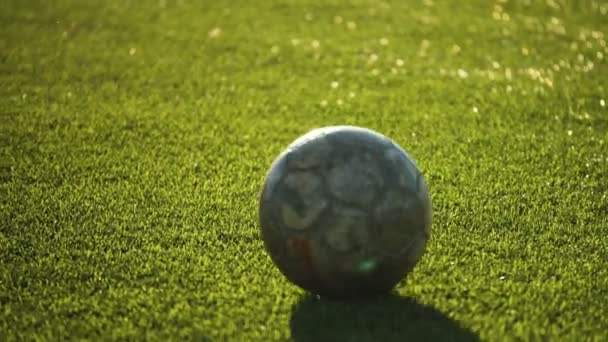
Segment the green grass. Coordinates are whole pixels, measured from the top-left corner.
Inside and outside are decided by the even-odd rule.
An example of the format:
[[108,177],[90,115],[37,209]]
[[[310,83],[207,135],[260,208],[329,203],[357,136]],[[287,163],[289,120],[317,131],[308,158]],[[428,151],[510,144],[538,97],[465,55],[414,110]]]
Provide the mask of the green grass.
[[[601,341],[608,330],[608,86],[608,3],[604,1],[377,1],[145,1],[7,0],[0,2],[1,211],[0,216],[0,340],[120,339],[265,341],[364,340],[444,339]],[[378,130],[396,140],[416,159],[429,184],[434,206],[434,221],[427,253],[394,296],[369,302],[345,303],[318,301],[286,282],[265,254],[257,225],[257,198],[269,163],[288,143],[311,128],[334,124],[354,124]]]

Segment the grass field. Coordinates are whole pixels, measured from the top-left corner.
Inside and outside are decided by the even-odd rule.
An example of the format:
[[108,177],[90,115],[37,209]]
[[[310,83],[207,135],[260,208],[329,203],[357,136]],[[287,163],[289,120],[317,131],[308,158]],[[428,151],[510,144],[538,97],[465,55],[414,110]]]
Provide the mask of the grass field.
[[[0,2],[1,213],[0,218],[0,341],[61,339],[258,341],[287,340],[303,341],[508,340],[603,341],[608,332],[608,2],[563,0],[435,1],[308,0],[252,1],[150,1],[4,0]],[[257,199],[269,164],[289,142],[314,127],[346,123],[368,127],[392,137],[415,158],[429,184],[434,206],[432,237],[422,261],[391,297],[359,302],[329,302],[309,297],[282,277],[262,248],[257,219]]]

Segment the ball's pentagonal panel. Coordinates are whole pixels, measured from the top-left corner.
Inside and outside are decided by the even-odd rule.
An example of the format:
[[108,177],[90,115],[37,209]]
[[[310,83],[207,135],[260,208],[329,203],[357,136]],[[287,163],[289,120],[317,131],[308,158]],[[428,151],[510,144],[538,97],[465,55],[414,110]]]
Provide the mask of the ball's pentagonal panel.
[[[285,186],[292,191],[292,196],[285,195],[283,203],[281,203],[281,209],[283,221],[288,228],[300,230],[309,227],[318,217],[324,209],[328,206],[328,202],[323,193],[321,179],[312,172],[300,171],[295,171],[287,174],[284,180]],[[294,208],[295,204],[299,206],[300,210]]]
[[427,186],[416,164],[401,147],[387,137],[368,129],[350,126],[332,126],[314,130],[294,141],[273,163],[266,178],[259,206],[261,231],[267,251],[278,268],[290,281],[313,293],[334,297],[370,296],[388,291],[412,270],[424,252],[430,234],[431,218],[431,203]]

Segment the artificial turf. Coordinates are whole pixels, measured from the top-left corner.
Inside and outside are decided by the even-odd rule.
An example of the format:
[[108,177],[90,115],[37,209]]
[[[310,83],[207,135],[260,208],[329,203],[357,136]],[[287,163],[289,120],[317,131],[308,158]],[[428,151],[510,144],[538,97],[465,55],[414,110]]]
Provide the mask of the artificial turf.
[[[0,216],[0,340],[116,339],[265,341],[276,340],[314,341],[471,340],[553,340],[600,341],[608,336],[608,46],[608,3],[604,1],[527,0],[471,1],[187,1],[150,1],[4,0],[0,2],[1,211]],[[362,302],[329,302],[309,297],[282,277],[264,252],[257,221],[257,199],[270,161],[291,141],[312,128],[335,124],[363,125],[392,137],[415,158],[429,184],[434,208],[432,236],[422,260],[391,297]]]

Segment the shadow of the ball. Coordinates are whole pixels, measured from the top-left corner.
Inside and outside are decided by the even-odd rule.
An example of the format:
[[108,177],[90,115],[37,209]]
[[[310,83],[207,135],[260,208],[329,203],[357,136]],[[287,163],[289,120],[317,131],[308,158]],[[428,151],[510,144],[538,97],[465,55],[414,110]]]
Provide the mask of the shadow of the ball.
[[293,308],[290,325],[292,339],[297,342],[340,341],[378,341],[382,342],[403,341],[480,341],[479,337],[442,313],[432,307],[418,303],[413,299],[392,294],[386,296],[357,301],[332,301],[320,299],[309,295],[304,296]]

